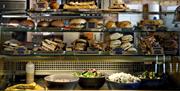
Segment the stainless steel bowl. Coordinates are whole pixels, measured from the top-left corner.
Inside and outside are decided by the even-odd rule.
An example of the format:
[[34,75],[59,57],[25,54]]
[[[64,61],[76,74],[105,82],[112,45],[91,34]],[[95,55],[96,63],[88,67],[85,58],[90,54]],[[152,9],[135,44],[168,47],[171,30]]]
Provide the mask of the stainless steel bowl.
[[64,90],[70,90],[75,89],[76,86],[78,82],[79,78],[74,77],[72,74],[56,74],[58,75],[53,75],[47,76],[44,78],[45,80],[48,84],[48,88],[52,89],[56,88]]

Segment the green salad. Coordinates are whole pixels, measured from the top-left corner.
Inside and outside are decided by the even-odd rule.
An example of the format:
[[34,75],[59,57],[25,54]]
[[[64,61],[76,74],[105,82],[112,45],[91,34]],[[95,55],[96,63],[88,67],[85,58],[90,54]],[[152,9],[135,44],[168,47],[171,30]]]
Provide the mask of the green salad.
[[105,76],[100,72],[98,72],[98,71],[94,69],[89,69],[91,70],[88,70],[80,72],[75,72],[73,75],[77,77],[91,78],[96,78]]
[[154,72],[150,72],[146,71],[141,74],[143,75],[138,76],[142,79],[160,79],[160,77],[156,76],[156,73]]

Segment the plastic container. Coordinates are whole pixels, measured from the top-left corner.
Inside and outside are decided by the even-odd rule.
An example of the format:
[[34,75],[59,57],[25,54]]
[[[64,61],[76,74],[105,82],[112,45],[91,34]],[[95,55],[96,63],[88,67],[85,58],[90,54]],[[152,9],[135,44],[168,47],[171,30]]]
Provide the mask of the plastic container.
[[35,66],[32,62],[28,62],[26,65],[26,83],[29,84],[34,82],[34,76]]

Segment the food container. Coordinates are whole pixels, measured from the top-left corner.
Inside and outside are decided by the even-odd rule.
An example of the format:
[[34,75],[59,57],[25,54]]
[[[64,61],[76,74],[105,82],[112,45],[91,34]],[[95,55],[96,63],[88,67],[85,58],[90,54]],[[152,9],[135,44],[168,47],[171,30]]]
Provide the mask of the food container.
[[63,90],[71,90],[76,88],[74,87],[76,87],[78,82],[78,78],[77,78],[70,74],[56,74],[58,75],[53,75],[47,76],[44,78],[45,80],[48,84],[48,88],[51,88],[49,89],[53,88],[57,88]]
[[107,80],[106,79],[108,87],[110,90],[131,90],[138,89],[140,85],[140,82],[132,83],[119,83]]
[[140,88],[143,89],[157,89],[155,90],[159,89],[162,89],[165,84],[165,80],[163,79],[141,79],[141,84]]
[[105,81],[105,77],[89,78],[81,77],[79,78],[79,82],[78,82],[80,86],[81,87],[85,89],[98,89],[102,87],[104,85]]

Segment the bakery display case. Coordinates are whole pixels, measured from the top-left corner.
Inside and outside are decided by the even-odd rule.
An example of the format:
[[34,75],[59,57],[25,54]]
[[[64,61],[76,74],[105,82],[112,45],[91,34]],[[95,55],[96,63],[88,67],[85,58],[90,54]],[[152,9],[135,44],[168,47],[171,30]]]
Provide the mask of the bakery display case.
[[[56,90],[87,90],[91,89],[94,90],[179,90],[179,55],[180,51],[179,40],[179,28],[174,29],[175,24],[173,19],[178,19],[178,0],[174,0],[175,4],[173,3],[174,7],[177,7],[176,11],[162,10],[168,0],[153,0],[155,2],[140,0],[78,0],[31,0],[29,4],[30,8],[25,11],[9,11],[5,10],[0,12],[0,41],[0,90],[10,91],[19,90],[43,90],[47,91]],[[171,16],[175,14],[177,16]]]

